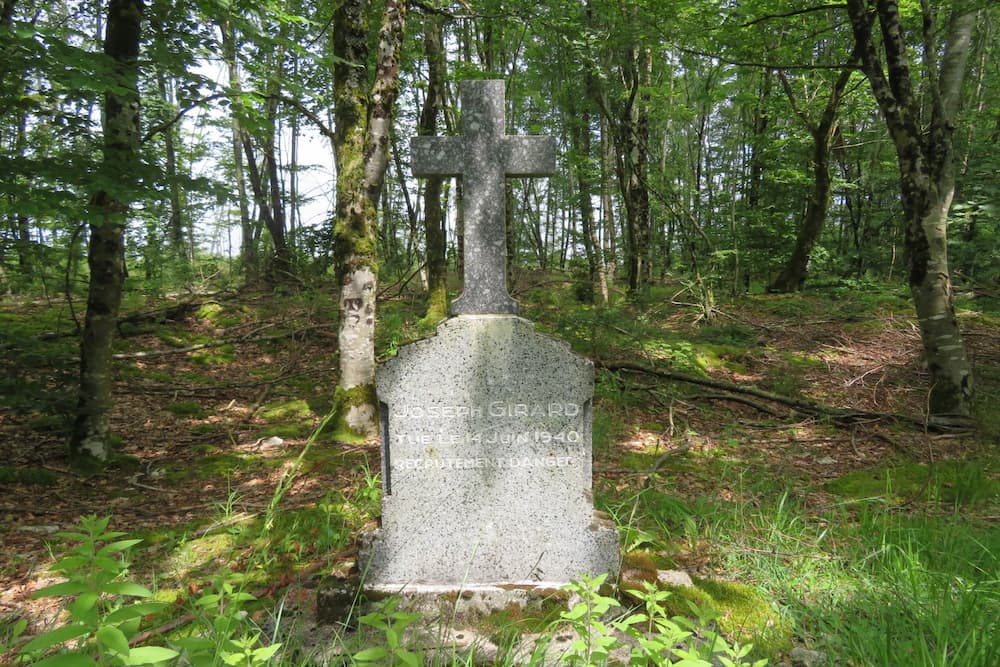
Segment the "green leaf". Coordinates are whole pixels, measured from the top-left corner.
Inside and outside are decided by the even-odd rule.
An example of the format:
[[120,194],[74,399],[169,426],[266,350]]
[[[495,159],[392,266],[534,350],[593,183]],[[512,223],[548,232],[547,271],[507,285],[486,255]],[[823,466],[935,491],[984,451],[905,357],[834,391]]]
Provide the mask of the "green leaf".
[[237,652],[231,653],[224,653],[222,657],[225,664],[234,666],[244,662],[246,657],[243,653]]
[[172,659],[178,656],[178,652],[165,647],[151,646],[145,646],[132,649],[125,661],[125,665],[138,665],[156,663]]
[[174,643],[178,646],[190,653],[196,653],[213,649],[215,645],[213,641],[203,637],[186,637],[177,639]]
[[127,638],[117,627],[105,625],[97,630],[96,639],[99,644],[112,651],[118,655],[123,657],[129,655],[129,647]]
[[21,649],[22,653],[30,653],[36,651],[44,650],[62,643],[79,637],[90,632],[92,628],[82,625],[68,625],[57,628],[36,637],[28,643]]
[[138,584],[130,582],[112,582],[103,586],[104,592],[113,594],[124,595],[139,597],[152,597],[152,592],[148,589]]
[[253,656],[254,660],[266,661],[275,655],[282,645],[280,642],[269,646],[258,648],[253,651]]
[[142,539],[130,539],[128,540],[123,540],[111,543],[106,545],[99,550],[97,554],[99,556],[105,556],[124,551],[142,542]]
[[125,568],[120,561],[105,557],[95,557],[92,562],[104,571],[115,576]]
[[116,624],[131,619],[159,612],[166,606],[166,603],[158,602],[144,602],[125,606],[110,613],[104,618],[104,622],[108,624]]
[[76,540],[85,540],[89,539],[89,535],[81,533],[75,532],[64,531],[56,533],[56,536],[67,539]]
[[90,667],[98,665],[93,659],[85,655],[74,653],[68,653],[49,657],[37,662],[33,663],[31,667]]
[[369,647],[371,648],[364,649],[353,655],[354,660],[362,662],[374,662],[382,659],[388,656],[388,652],[386,648],[382,647]]
[[65,573],[73,572],[78,570],[89,562],[87,558],[80,556],[70,556],[57,560],[51,567],[52,570]]
[[52,585],[39,590],[32,594],[32,599],[36,599],[44,597],[55,597],[59,596],[79,594],[88,590],[87,584],[79,581],[67,581],[61,583]]
[[360,617],[358,622],[384,631],[387,627],[386,623],[382,619],[382,615],[378,613],[372,613]]
[[87,591],[80,594],[69,609],[71,617],[75,619],[80,619],[93,609],[99,599],[99,594],[92,591]]
[[418,656],[414,653],[405,649],[400,649],[395,652],[396,657],[401,661],[410,667],[420,667],[421,663]]
[[200,607],[205,607],[212,606],[218,603],[221,598],[220,594],[208,594],[201,597],[195,601],[195,604]]

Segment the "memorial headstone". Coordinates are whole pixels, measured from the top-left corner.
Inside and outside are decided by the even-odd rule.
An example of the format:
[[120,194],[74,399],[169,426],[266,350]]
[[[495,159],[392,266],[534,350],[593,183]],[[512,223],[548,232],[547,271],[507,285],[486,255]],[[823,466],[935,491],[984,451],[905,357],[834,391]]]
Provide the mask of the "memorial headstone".
[[456,175],[463,178],[466,201],[465,290],[452,305],[453,317],[441,324],[436,336],[406,346],[378,369],[376,382],[381,411],[383,496],[381,526],[369,539],[361,562],[368,590],[508,588],[559,586],[581,575],[618,571],[618,534],[612,523],[594,511],[591,495],[593,365],[562,342],[536,332],[532,323],[517,316],[517,302],[508,294],[505,277],[504,178],[509,175],[543,175],[555,170],[553,139],[504,135],[503,81],[475,81],[462,84],[462,136],[452,137],[416,137],[410,145],[415,175]]

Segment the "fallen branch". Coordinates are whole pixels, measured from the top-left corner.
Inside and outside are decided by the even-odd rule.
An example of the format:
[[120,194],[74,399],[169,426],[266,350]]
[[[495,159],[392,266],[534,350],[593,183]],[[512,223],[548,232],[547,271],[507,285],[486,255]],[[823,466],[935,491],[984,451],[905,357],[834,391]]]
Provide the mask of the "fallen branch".
[[131,359],[142,359],[177,354],[181,354],[208,348],[214,348],[226,345],[251,343],[278,340],[290,337],[294,337],[307,331],[319,329],[330,329],[333,324],[320,324],[292,330],[288,332],[266,336],[250,337],[245,336],[226,339],[177,348],[173,348],[165,350],[153,350],[115,354],[111,357],[116,360]]
[[597,367],[610,371],[623,371],[646,374],[673,381],[688,383],[737,394],[749,395],[793,408],[797,412],[829,418],[842,423],[853,423],[865,419],[889,419],[914,425],[922,429],[926,427],[924,420],[894,413],[883,413],[852,409],[829,407],[813,401],[781,395],[751,386],[741,385],[714,379],[689,375],[674,371],[662,370],[627,362],[604,362],[599,360],[594,362]]
[[722,394],[703,394],[688,397],[685,399],[690,401],[702,399],[707,400],[717,400],[734,402],[746,405],[766,414],[774,416],[779,416],[778,412],[760,403],[741,396],[734,396]]

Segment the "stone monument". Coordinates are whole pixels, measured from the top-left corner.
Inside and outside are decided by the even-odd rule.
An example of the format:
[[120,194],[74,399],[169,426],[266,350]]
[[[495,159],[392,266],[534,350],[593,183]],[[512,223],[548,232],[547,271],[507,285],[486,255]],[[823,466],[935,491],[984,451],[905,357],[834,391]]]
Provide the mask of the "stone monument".
[[503,81],[473,81],[461,85],[462,135],[454,137],[415,137],[410,145],[414,175],[455,175],[463,178],[466,201],[465,281],[462,295],[452,303],[452,317],[440,325],[436,336],[406,346],[378,369],[376,381],[381,413],[383,496],[381,526],[368,540],[360,562],[366,590],[396,591],[546,588],[561,585],[582,574],[616,573],[619,565],[618,535],[613,523],[594,512],[591,494],[593,365],[562,342],[536,332],[530,322],[517,316],[517,302],[508,294],[505,277],[504,176],[545,175],[555,170],[555,147],[552,138],[504,135]]

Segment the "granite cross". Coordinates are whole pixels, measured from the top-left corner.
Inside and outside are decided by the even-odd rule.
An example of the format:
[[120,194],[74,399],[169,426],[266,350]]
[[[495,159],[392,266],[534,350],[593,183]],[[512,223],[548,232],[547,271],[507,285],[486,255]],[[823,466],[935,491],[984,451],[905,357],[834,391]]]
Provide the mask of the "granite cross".
[[508,293],[506,283],[506,252],[504,176],[539,176],[553,173],[555,169],[555,140],[551,137],[505,135],[504,102],[504,82],[500,80],[464,81],[461,86],[462,135],[451,137],[415,137],[411,139],[411,168],[415,176],[458,176],[462,178],[465,209],[464,291],[451,305],[451,314],[518,314],[518,304]]

